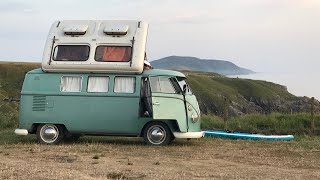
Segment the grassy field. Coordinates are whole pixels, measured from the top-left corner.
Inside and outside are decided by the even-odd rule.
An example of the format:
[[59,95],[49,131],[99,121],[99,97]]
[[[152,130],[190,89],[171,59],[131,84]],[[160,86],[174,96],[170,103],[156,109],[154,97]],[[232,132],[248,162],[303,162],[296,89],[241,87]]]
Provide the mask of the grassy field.
[[32,69],[40,67],[40,63],[36,63],[4,62],[0,62],[0,129],[5,129],[10,128],[17,127],[18,123],[17,124],[18,114],[18,103],[14,102],[8,102],[2,100],[8,98],[13,98],[20,99],[20,93],[25,73]]
[[0,131],[0,179],[115,179],[320,179],[320,137],[299,136],[295,140],[286,142],[274,141],[257,141],[233,140],[213,138],[204,138],[196,140],[175,140],[172,145],[161,147],[145,146],[141,138],[89,137],[81,137],[77,143],[68,142],[56,146],[35,144],[35,136],[23,137],[18,137],[14,135],[12,130]]

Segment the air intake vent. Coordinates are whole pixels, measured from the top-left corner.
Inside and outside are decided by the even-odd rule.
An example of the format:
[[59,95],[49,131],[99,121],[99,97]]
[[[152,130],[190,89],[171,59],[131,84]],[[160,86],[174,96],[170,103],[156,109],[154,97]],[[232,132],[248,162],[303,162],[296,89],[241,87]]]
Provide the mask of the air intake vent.
[[45,111],[46,103],[46,96],[33,96],[33,103],[32,110],[35,111]]
[[63,29],[65,35],[85,35],[87,31],[88,27],[88,25],[70,25],[72,26],[68,26]]
[[110,27],[108,26],[103,29],[105,30],[103,30],[105,34],[110,35],[126,35],[128,31],[129,26],[127,25],[116,25],[112,27]]

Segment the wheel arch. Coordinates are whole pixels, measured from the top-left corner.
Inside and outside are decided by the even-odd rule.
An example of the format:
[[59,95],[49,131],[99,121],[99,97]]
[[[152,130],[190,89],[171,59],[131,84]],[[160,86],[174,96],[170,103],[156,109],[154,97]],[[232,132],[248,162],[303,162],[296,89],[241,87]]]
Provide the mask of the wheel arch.
[[176,120],[152,120],[147,122],[146,122],[140,132],[140,135],[138,136],[142,137],[146,127],[150,124],[156,122],[161,122],[168,126],[172,134],[174,133],[172,132],[180,131],[178,124]]
[[44,122],[42,123],[33,123],[29,132],[31,134],[36,134],[37,129],[39,125],[44,124],[49,124],[60,125],[63,129],[65,134],[69,133],[69,132],[65,125],[60,123],[50,123]]

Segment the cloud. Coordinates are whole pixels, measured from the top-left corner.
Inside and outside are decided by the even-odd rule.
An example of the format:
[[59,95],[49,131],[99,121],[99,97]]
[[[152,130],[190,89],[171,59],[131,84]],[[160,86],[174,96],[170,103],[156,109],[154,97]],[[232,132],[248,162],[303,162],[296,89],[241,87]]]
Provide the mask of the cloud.
[[13,14],[22,13],[32,13],[33,11],[32,7],[28,4],[24,2],[19,2],[5,1],[1,1],[0,4],[0,13],[9,13]]

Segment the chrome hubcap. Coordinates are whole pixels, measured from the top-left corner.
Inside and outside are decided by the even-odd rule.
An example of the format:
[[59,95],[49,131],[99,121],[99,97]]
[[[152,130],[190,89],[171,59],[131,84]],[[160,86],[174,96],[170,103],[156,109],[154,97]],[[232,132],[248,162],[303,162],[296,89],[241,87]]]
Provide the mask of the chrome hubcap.
[[40,135],[43,141],[45,141],[47,143],[51,143],[55,141],[58,137],[59,136],[59,132],[58,128],[54,125],[45,125],[41,128]]
[[160,144],[165,141],[166,136],[166,132],[163,127],[158,125],[154,125],[149,128],[147,133],[147,137],[150,142],[154,144]]

